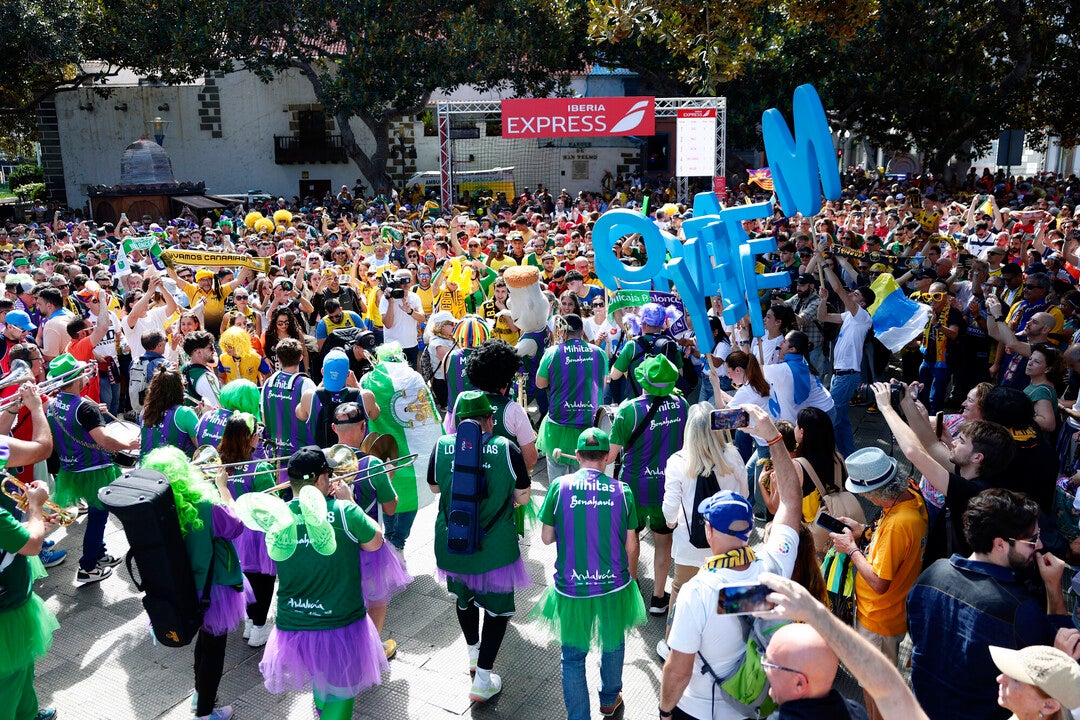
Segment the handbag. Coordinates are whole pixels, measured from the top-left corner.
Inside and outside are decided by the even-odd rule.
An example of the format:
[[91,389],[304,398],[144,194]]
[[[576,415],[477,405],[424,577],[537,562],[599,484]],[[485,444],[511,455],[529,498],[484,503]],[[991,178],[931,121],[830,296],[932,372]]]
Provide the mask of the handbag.
[[[800,457],[795,459],[813,483],[821,498],[821,506],[818,514],[824,512],[834,517],[847,517],[865,525],[866,517],[861,505],[854,494],[845,490],[840,490],[831,494],[827,493],[823,484],[808,460]],[[819,557],[829,545],[830,540],[828,531],[815,523],[810,526]],[[834,487],[842,488],[841,464],[834,462]],[[840,459],[837,453],[834,458]]]

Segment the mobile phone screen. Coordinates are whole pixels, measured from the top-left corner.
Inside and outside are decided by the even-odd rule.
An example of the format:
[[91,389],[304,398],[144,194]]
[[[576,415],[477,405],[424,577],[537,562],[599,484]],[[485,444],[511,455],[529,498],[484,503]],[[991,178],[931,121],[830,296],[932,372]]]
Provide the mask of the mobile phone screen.
[[847,527],[846,525],[837,519],[826,513],[820,512],[815,522],[821,527],[833,533],[843,533]]
[[725,409],[723,410],[714,410],[711,414],[711,428],[714,430],[726,430],[744,428],[749,425],[749,415],[745,410],[737,409]]
[[771,592],[770,588],[762,584],[728,585],[719,589],[717,613],[725,615],[739,615],[769,612],[774,608],[774,604],[766,599]]

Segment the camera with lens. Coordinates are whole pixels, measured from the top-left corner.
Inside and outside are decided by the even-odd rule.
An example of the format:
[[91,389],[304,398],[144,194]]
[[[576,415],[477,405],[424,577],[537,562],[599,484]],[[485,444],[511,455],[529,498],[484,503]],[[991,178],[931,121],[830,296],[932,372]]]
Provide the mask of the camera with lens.
[[409,282],[409,280],[405,278],[396,279],[392,271],[386,269],[381,275],[378,280],[379,287],[392,299],[403,299],[405,296],[405,289]]
[[[873,389],[871,383],[863,383],[858,386],[851,400],[851,405],[865,405],[869,408],[876,409],[877,405]],[[899,413],[901,412],[901,402],[904,396],[904,385],[899,381],[894,379],[889,381],[890,397],[890,406]]]

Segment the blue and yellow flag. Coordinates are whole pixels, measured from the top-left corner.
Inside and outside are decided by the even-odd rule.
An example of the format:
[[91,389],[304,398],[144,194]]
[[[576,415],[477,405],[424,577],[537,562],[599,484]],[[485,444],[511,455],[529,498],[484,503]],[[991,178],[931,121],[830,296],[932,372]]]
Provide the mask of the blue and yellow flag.
[[916,302],[907,297],[891,274],[881,273],[870,286],[875,295],[875,302],[868,309],[873,321],[875,337],[893,352],[898,352],[912,340],[922,334],[931,315],[931,309],[927,306]]

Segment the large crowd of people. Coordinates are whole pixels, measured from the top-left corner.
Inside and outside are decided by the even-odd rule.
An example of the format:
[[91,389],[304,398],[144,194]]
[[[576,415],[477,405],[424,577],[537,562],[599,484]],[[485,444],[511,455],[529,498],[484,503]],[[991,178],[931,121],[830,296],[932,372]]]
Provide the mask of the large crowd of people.
[[[826,202],[820,214],[746,222],[750,237],[774,237],[777,251],[758,257],[758,272],[787,272],[790,284],[760,296],[765,333],[755,338],[748,317],[728,324],[722,294],[628,307],[596,274],[596,252],[612,252],[628,266],[648,259],[638,238],[593,238],[597,218],[615,208],[639,209],[678,241],[692,212],[672,192],[630,179],[594,193],[474,197],[448,209],[418,195],[366,198],[363,187],[208,216],[122,218],[114,226],[64,214],[0,227],[0,457],[9,476],[0,509],[0,720],[50,720],[57,711],[38,707],[33,669],[61,628],[32,585],[72,551],[47,540],[51,530],[85,515],[74,584],[106,582],[121,561],[103,542],[111,514],[98,493],[136,466],[167,478],[204,613],[195,644],[195,717],[228,720],[233,707],[217,702],[226,644],[235,631],[264,654],[260,667],[270,692],[309,689],[322,719],[351,718],[354,697],[378,683],[398,645],[383,629],[392,597],[411,582],[402,554],[420,508],[435,502],[434,559],[468,648],[469,698],[486,703],[503,689],[496,660],[520,590],[530,584],[518,542],[532,531],[557,549],[551,584],[525,620],[547,627],[561,647],[565,712],[573,720],[592,717],[584,662],[591,649],[600,651],[599,712],[620,714],[626,636],[652,616],[665,619],[658,717],[733,720],[775,711],[778,718],[1068,718],[1080,705],[1080,502],[1080,231],[1074,218],[1080,180],[1049,175],[1025,179],[973,172],[948,183],[851,171],[842,198]],[[894,353],[875,336],[874,316],[887,286],[930,308],[926,328]],[[859,448],[853,426],[868,413],[881,418],[892,439]],[[712,348],[702,352],[689,321],[688,304],[707,307]],[[862,698],[843,698],[835,688],[840,661],[865,690]],[[652,594],[638,586],[642,535],[651,541]],[[724,600],[735,588],[760,588],[752,616]],[[910,682],[896,668],[906,637],[911,645]],[[769,199],[743,184],[727,202]]]

